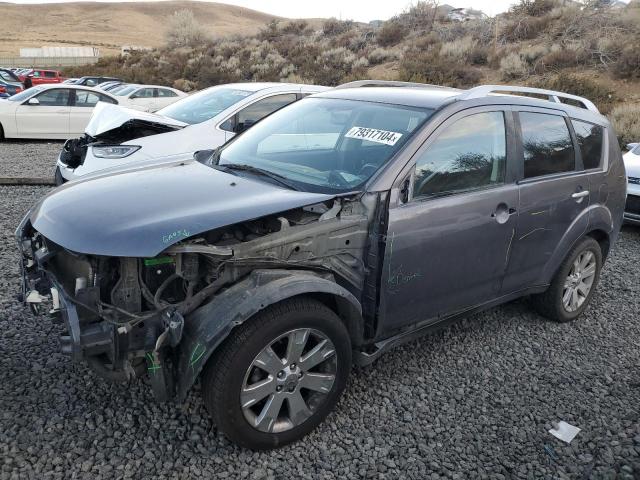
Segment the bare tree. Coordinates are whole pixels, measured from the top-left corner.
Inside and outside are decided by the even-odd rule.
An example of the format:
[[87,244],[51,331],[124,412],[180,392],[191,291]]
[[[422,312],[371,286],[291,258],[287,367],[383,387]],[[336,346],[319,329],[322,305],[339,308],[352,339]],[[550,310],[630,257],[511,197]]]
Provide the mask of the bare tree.
[[169,20],[169,24],[165,33],[166,42],[169,47],[177,47],[192,46],[196,45],[204,40],[206,35],[204,29],[196,20],[192,11],[187,9],[175,11]]

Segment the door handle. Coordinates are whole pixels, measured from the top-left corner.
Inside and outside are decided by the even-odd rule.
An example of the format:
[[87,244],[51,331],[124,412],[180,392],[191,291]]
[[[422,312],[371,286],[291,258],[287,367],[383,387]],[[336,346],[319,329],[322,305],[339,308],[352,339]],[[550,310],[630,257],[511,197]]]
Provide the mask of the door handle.
[[516,213],[516,209],[508,207],[505,203],[500,203],[497,207],[495,211],[491,213],[491,217],[495,219],[498,223],[503,224],[508,221],[510,216]]
[[588,196],[589,195],[589,191],[587,190],[585,190],[571,194],[571,198],[575,199],[580,200],[583,198]]

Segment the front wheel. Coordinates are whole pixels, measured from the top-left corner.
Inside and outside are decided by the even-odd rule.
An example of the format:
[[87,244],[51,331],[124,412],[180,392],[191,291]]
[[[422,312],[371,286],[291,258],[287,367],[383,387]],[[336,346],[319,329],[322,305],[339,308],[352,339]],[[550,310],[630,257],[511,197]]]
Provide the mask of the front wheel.
[[333,409],[345,387],[351,365],[351,346],[347,330],[338,316],[321,302],[305,298],[289,300],[268,308],[234,331],[215,355],[208,362],[202,379],[204,403],[218,427],[229,439],[242,446],[258,450],[274,448],[296,441],[314,429]]
[[568,322],[582,314],[587,307],[593,295],[598,282],[602,265],[602,251],[597,241],[590,237],[586,237],[571,250],[558,270],[546,292],[532,297],[533,305],[539,313],[552,320],[560,322]]

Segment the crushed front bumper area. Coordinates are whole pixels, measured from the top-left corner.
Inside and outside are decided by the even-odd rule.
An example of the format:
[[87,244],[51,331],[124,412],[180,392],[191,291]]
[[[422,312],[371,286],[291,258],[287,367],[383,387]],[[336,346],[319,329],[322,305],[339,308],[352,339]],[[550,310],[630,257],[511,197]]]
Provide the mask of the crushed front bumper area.
[[127,322],[122,322],[108,309],[100,308],[100,288],[77,280],[73,291],[69,288],[70,278],[61,278],[56,268],[56,260],[71,255],[67,251],[44,238],[32,229],[27,215],[16,231],[16,236],[20,250],[21,288],[18,298],[35,313],[46,313],[44,306],[51,303],[51,308],[48,313],[54,323],[62,324],[66,329],[60,337],[61,351],[76,362],[86,362],[97,374],[111,381],[125,381],[152,372],[149,376],[154,394],[158,400],[165,401],[174,398],[172,366],[167,357],[167,350],[161,347],[176,347],[181,339],[184,320],[180,313],[172,309],[148,313],[136,320],[130,313]]

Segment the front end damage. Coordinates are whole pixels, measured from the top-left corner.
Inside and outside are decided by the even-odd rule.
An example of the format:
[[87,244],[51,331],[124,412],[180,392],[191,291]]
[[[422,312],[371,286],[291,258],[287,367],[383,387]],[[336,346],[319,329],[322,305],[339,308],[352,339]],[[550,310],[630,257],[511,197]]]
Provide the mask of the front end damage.
[[[142,258],[80,254],[66,249],[36,231],[27,215],[16,233],[22,257],[23,301],[35,306],[50,294],[53,304],[51,315],[65,325],[66,331],[60,339],[62,350],[76,361],[86,361],[95,372],[109,380],[124,381],[135,377],[148,376],[156,398],[162,400],[184,397],[212,351],[232,329],[257,311],[277,301],[280,295],[304,292],[304,283],[325,282],[329,294],[351,298],[345,304],[358,304],[367,294],[367,286],[375,282],[376,272],[366,269],[366,258],[373,254],[370,229],[382,201],[376,193],[332,200],[214,229],[183,239],[152,258]],[[261,287],[270,283],[271,289]]]

